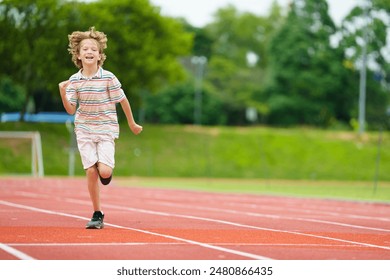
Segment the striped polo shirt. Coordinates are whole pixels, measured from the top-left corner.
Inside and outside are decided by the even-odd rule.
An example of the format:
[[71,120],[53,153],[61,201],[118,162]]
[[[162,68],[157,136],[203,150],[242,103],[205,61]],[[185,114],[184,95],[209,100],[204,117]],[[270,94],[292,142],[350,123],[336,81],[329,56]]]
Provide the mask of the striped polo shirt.
[[75,132],[82,131],[94,134],[108,134],[115,138],[119,138],[119,127],[116,110],[116,103],[120,102],[126,98],[119,81],[114,74],[99,67],[97,73],[91,78],[87,78],[82,75],[81,70],[70,77],[70,82],[66,90],[66,96],[70,103],[76,106],[78,106],[75,117]]

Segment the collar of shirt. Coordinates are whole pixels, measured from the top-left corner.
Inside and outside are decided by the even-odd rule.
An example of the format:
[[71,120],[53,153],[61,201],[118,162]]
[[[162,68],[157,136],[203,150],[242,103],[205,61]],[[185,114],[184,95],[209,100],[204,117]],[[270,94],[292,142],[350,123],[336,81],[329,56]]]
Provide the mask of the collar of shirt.
[[77,79],[82,80],[87,80],[99,78],[103,78],[102,77],[103,68],[99,66],[99,67],[96,73],[91,77],[85,77],[82,73],[82,69],[80,69],[77,73]]

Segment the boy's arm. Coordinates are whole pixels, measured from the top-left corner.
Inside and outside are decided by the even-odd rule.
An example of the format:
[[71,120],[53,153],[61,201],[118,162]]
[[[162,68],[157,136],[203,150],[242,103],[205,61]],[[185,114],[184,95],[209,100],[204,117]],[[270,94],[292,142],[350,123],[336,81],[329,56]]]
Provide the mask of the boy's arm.
[[128,124],[132,132],[136,135],[137,135],[142,131],[143,127],[137,124],[134,120],[130,104],[127,98],[124,98],[120,103],[125,114],[127,119]]
[[76,111],[76,106],[70,103],[66,97],[66,89],[70,82],[71,81],[67,80],[60,83],[59,84],[59,89],[63,105],[67,113],[73,115]]

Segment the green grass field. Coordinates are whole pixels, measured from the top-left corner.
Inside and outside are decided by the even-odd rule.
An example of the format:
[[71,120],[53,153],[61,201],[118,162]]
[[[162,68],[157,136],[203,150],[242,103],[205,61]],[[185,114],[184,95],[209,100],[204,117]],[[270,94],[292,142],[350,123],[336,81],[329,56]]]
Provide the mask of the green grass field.
[[[390,177],[390,136],[388,132],[383,133],[381,145],[378,145],[379,134],[375,132],[367,133],[361,137],[354,132],[344,131],[330,131],[306,128],[281,129],[262,127],[213,127],[144,125],[144,132],[136,137],[130,132],[127,126],[122,124],[120,137],[116,143],[116,161],[115,176],[125,178],[143,178],[141,186],[179,187],[223,191],[235,191],[306,196],[321,196],[345,198],[390,201],[389,189]],[[51,176],[63,176],[68,174],[68,152],[70,137],[64,124],[0,123],[0,131],[40,131],[42,137],[45,174]],[[25,174],[30,172],[31,155],[28,143],[9,139],[0,139],[0,152],[2,156],[0,163],[0,175]],[[85,176],[78,155],[76,155],[76,176]]]

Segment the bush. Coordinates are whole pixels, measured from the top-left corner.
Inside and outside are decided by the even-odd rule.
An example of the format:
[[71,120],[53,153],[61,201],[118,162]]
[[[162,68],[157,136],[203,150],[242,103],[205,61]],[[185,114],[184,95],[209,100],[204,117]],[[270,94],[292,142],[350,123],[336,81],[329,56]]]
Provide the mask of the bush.
[[[147,122],[165,124],[193,124],[194,122],[195,92],[194,83],[188,81],[168,88],[155,95],[150,95],[145,98],[145,113]],[[223,112],[223,106],[220,100],[205,88],[202,88],[202,106],[201,123],[205,125],[224,125],[226,122],[226,118]]]
[[7,112],[11,112],[20,111],[24,104],[25,96],[25,92],[24,88],[18,85],[14,84],[11,78],[5,76],[0,79],[0,113]]

